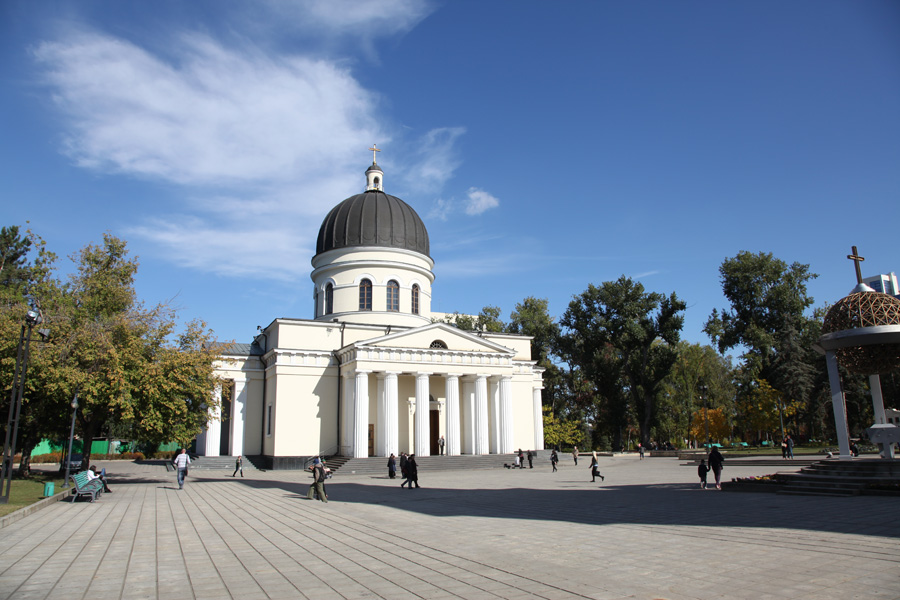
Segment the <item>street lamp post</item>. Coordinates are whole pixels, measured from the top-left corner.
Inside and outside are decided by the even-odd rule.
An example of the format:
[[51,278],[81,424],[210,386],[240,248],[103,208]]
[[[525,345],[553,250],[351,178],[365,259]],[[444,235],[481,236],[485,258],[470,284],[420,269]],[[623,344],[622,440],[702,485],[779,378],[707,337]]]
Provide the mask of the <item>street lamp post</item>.
[[698,388],[701,398],[704,403],[705,422],[706,436],[706,450],[708,456],[710,449],[709,418],[708,417],[708,387],[705,385],[700,385]]
[[18,427],[24,390],[24,383],[26,376],[32,330],[33,326],[42,323],[42,318],[37,311],[30,310],[26,315],[26,323],[22,327],[17,351],[17,355],[10,397],[10,409],[4,445],[2,468],[2,478],[0,478],[0,504],[8,504],[11,486],[13,462],[17,440]]
[[63,485],[64,489],[68,488],[69,484],[70,467],[74,434],[74,428],[78,404],[78,391],[77,388],[71,404],[72,410],[73,408],[68,449],[66,456],[65,477]]

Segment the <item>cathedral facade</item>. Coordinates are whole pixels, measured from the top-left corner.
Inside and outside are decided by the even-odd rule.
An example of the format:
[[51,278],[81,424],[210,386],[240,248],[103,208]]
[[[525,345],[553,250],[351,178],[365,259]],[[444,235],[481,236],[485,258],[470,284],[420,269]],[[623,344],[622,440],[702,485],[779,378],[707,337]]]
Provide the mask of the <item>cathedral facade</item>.
[[269,468],[304,468],[314,456],[385,457],[403,451],[421,456],[437,455],[442,437],[447,455],[509,453],[519,448],[543,449],[543,424],[541,408],[542,371],[531,358],[531,338],[519,335],[464,331],[441,321],[446,315],[431,312],[433,270],[428,233],[418,214],[401,199],[384,193],[383,170],[374,161],[366,172],[366,190],[341,202],[326,215],[318,234],[316,253],[312,260],[315,313],[313,319],[276,318],[251,343],[228,346],[215,366],[224,383],[219,390],[221,405],[197,440],[197,454],[212,456],[262,455]]

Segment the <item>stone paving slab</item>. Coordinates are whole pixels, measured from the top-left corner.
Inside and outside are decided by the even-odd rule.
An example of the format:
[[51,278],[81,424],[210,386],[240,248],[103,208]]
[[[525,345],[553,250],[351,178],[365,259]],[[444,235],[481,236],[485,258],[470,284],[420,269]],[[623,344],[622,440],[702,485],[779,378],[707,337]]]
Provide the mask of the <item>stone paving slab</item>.
[[[41,598],[212,598],[409,599],[476,598],[517,600],[620,599],[900,598],[900,521],[895,516],[898,499],[878,497],[828,498],[699,490],[695,467],[672,458],[602,457],[605,482],[592,484],[587,466],[564,461],[557,474],[544,464],[534,469],[420,472],[421,489],[399,489],[399,481],[380,476],[338,474],[327,483],[329,503],[305,500],[310,476],[294,471],[247,472],[243,479],[221,471],[194,471],[181,492],[163,465],[105,462],[114,492],[95,502],[58,502],[0,530],[0,599]],[[725,464],[727,478],[771,473],[774,469],[736,461]]]

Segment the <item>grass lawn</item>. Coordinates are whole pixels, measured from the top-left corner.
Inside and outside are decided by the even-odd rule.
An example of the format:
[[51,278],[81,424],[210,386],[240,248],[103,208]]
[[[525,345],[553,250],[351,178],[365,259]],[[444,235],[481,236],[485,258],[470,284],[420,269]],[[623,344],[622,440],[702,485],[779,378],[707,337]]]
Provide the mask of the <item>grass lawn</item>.
[[9,502],[8,504],[0,504],[0,517],[4,516],[19,509],[29,505],[43,498],[44,486],[45,482],[55,482],[55,488],[54,493],[60,492],[63,481],[62,477],[55,473],[39,473],[33,473],[31,479],[13,479],[11,484]]

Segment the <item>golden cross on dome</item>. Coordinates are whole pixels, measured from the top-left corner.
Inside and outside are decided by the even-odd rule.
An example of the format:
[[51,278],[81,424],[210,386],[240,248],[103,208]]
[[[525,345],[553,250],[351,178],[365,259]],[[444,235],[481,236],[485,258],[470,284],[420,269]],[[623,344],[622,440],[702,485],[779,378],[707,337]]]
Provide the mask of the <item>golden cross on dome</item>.
[[861,272],[860,263],[866,259],[858,255],[859,254],[856,246],[852,246],[852,254],[847,256],[848,259],[855,261],[855,266],[858,285],[863,282]]
[[373,165],[377,163],[376,159],[377,155],[376,153],[382,151],[379,149],[377,149],[377,144],[373,143],[373,147],[368,149],[373,152]]

